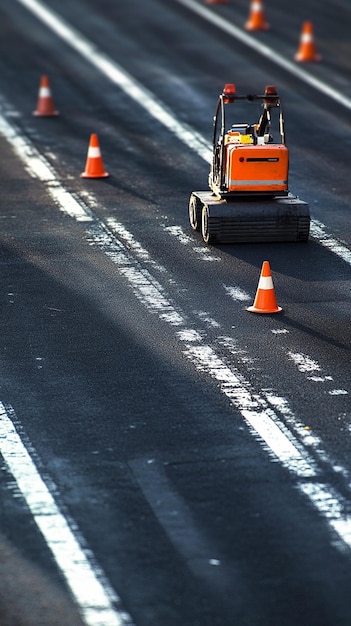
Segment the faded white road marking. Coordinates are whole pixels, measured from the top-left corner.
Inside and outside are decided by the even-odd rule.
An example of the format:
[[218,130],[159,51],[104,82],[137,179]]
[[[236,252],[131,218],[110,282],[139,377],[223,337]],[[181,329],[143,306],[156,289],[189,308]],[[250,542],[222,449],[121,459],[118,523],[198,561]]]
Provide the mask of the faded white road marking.
[[[212,148],[203,136],[186,124],[179,121],[170,109],[145,87],[140,84],[119,65],[98,49],[95,44],[87,39],[78,31],[72,27],[62,18],[39,0],[17,0],[29,10],[58,36],[116,85],[127,95],[165,127],[181,141],[208,163],[212,162]],[[244,41],[272,61],[272,50],[266,46],[259,44],[254,38],[225,21],[205,7],[192,0],[177,0],[209,19],[216,22],[222,28]],[[351,101],[331,87],[320,81],[282,57],[273,53],[274,60],[303,80],[349,109],[351,108]],[[325,227],[321,222],[311,220],[311,234],[323,245],[342,258],[351,266],[351,251],[336,239],[324,236]]]
[[306,355],[299,353],[294,353],[288,350],[288,356],[297,366],[299,371],[304,373],[307,372],[311,372],[320,371],[320,367],[318,363]]
[[189,235],[185,233],[181,226],[165,226],[164,230],[176,238],[181,244],[186,246],[190,245],[195,253],[201,256],[201,261],[221,261],[220,257],[213,254],[213,250],[207,246],[194,246],[194,241]]
[[97,565],[92,563],[92,558],[80,545],[77,532],[72,530],[65,517],[61,512],[54,498],[41,477],[33,461],[15,428],[11,416],[12,409],[6,409],[0,401],[0,452],[5,462],[30,510],[37,525],[53,555],[58,566],[65,578],[68,586],[77,604],[83,619],[88,626],[125,626],[133,624],[130,616],[124,611],[118,608],[120,600]]
[[165,267],[155,262],[152,258],[150,254],[146,249],[142,247],[140,243],[136,241],[133,235],[119,222],[114,218],[108,217],[106,221],[107,225],[111,231],[117,234],[119,238],[125,242],[127,248],[131,250],[140,260],[147,264],[149,264],[155,269],[163,273],[167,272],[166,271]]
[[310,231],[313,237],[318,240],[320,244],[321,244],[332,252],[337,256],[350,265],[351,265],[351,252],[349,248],[342,242],[337,240],[331,235],[326,232],[326,226],[322,223],[314,219],[311,223]]
[[224,285],[224,288],[227,294],[235,301],[243,302],[247,301],[251,301],[252,297],[246,292],[239,287],[238,286],[234,286]]
[[203,322],[210,327],[215,328],[220,328],[220,324],[215,320],[205,311],[193,311],[193,313],[199,317],[202,322]]
[[[296,353],[288,350],[287,354],[289,359],[295,363],[297,367],[300,372],[306,374],[307,379],[316,382],[326,382],[333,381],[333,377],[330,375],[324,375],[321,373],[321,367],[317,362],[307,355],[300,353]],[[347,395],[348,391],[344,389],[334,389],[328,391],[329,395]]]

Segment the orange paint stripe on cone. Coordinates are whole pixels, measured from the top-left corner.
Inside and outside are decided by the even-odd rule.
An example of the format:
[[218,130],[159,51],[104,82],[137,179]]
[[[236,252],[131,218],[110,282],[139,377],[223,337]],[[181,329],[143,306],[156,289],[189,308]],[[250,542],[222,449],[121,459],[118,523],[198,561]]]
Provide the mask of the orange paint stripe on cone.
[[298,50],[294,57],[296,61],[301,62],[317,62],[321,60],[321,56],[317,52],[315,43],[314,39],[313,28],[313,24],[309,21],[303,22],[302,30],[300,38],[300,42]]
[[56,116],[60,114],[55,108],[52,96],[48,77],[45,74],[41,77],[38,95],[37,107],[35,111],[33,111],[33,115],[38,116],[45,117]]
[[248,311],[256,313],[274,313],[281,312],[282,308],[277,303],[271,273],[270,265],[268,261],[264,261],[262,267],[261,273],[253,306],[247,307]]
[[245,29],[250,31],[257,30],[268,30],[270,27],[269,23],[266,21],[264,9],[262,0],[252,0],[250,5],[250,9],[249,18],[245,25]]
[[107,177],[110,175],[105,171],[103,161],[101,154],[99,142],[97,134],[91,134],[86,163],[85,170],[80,176],[84,178],[100,178]]

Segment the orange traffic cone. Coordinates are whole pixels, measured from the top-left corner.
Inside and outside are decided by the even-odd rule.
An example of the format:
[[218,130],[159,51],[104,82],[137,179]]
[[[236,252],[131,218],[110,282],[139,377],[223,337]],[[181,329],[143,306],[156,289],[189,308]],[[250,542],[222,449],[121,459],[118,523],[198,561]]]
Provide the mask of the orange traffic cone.
[[38,96],[37,109],[33,113],[33,115],[46,117],[55,116],[59,115],[59,112],[55,109],[52,96],[48,78],[45,74],[41,77]]
[[269,261],[264,261],[262,267],[256,295],[253,306],[247,307],[247,311],[258,313],[274,313],[281,312],[282,308],[277,304],[271,273]]
[[91,134],[86,163],[85,170],[80,176],[86,178],[100,178],[107,177],[110,175],[105,171],[102,158],[97,134]]
[[314,40],[313,31],[313,26],[311,22],[307,21],[303,23],[299,47],[297,52],[294,57],[296,61],[301,62],[315,62],[321,60],[321,56],[316,52],[316,48]]
[[262,0],[251,0],[249,19],[245,24],[245,30],[268,30],[270,27],[265,17]]

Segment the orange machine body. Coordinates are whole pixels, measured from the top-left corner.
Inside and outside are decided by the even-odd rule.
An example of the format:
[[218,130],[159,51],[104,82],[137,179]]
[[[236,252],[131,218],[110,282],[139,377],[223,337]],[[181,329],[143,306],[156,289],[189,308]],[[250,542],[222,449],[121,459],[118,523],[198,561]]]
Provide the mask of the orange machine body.
[[274,193],[286,192],[288,188],[289,153],[287,147],[282,144],[273,144],[253,145],[248,142],[242,143],[238,143],[230,141],[226,143],[225,168],[225,185],[228,193],[245,192],[265,193],[270,192]]

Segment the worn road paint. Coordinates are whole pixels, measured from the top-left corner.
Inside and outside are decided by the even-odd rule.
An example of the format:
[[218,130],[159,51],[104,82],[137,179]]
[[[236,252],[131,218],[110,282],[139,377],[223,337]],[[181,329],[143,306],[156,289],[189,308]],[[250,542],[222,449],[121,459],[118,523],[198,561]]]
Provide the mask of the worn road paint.
[[71,527],[57,505],[53,496],[40,475],[33,460],[27,450],[13,424],[14,415],[12,409],[6,408],[0,401],[0,452],[22,495],[31,512],[36,523],[54,557],[57,564],[65,579],[85,623],[89,626],[132,626],[131,617],[125,612],[117,608],[120,603],[120,599],[110,585],[97,565],[93,565],[85,550],[81,547],[77,531],[73,531]]
[[[321,366],[317,362],[307,355],[290,351],[288,351],[287,354],[289,359],[293,361],[297,368],[300,372],[306,374],[306,378],[314,382],[328,382],[333,381],[333,377],[330,375],[323,375]],[[334,389],[327,392],[331,395],[347,395],[349,391],[342,389]]]

